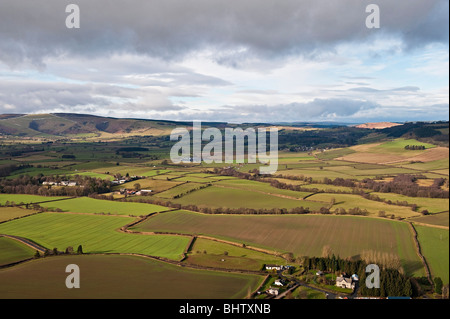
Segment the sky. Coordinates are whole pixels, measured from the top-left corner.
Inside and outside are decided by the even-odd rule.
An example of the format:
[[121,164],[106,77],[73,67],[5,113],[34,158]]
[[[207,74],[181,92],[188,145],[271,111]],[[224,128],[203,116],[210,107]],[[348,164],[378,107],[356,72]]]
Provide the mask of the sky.
[[[67,112],[126,118],[234,122],[315,122],[328,121],[354,123],[389,121],[395,122],[449,120],[449,0],[164,0],[0,0],[0,113],[48,113]],[[76,4],[80,11],[80,28],[67,28],[66,20],[73,12],[65,12],[68,4]],[[372,12],[365,12],[370,3],[379,7],[380,28],[367,28],[366,20]]]

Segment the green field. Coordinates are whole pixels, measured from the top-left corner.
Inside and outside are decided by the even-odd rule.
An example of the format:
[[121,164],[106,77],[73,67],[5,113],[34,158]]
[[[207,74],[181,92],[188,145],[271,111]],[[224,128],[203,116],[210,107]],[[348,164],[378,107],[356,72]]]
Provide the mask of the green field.
[[58,208],[66,212],[81,213],[100,214],[125,215],[138,216],[168,210],[168,208],[161,206],[141,203],[119,202],[94,199],[85,197],[71,199],[40,204],[41,206],[55,209]]
[[18,194],[0,194],[0,204],[5,205],[6,201],[13,202],[16,204],[24,203],[25,204],[48,202],[51,201],[60,200],[69,197],[60,197],[40,196],[36,195]]
[[186,262],[205,266],[221,268],[236,269],[261,270],[265,264],[284,264],[286,263],[285,259],[253,250],[224,243],[201,238],[197,238],[189,254]]
[[449,231],[447,230],[417,225],[415,227],[417,231],[419,242],[422,248],[422,252],[430,267],[433,277],[441,277],[445,285],[449,283]]
[[448,159],[444,159],[427,162],[413,163],[409,163],[405,165],[401,165],[401,166],[414,169],[427,171],[434,170],[442,170],[446,169],[448,175],[449,163],[449,159],[447,158]]
[[390,200],[393,202],[399,201],[401,202],[405,201],[411,204],[416,204],[418,207],[418,211],[427,210],[431,213],[437,213],[447,211],[449,210],[449,198],[432,198],[414,197],[410,197],[398,194],[390,193],[379,193],[375,192],[371,194],[376,195],[381,198],[386,200]]
[[110,175],[98,173],[90,172],[76,172],[74,173],[69,175],[72,176],[76,176],[76,175],[89,177],[94,178],[98,178],[104,180],[108,180],[110,181],[114,179],[114,177]]
[[4,265],[16,262],[33,257],[35,250],[15,240],[5,237],[0,236],[0,265]]
[[290,296],[290,298],[295,299],[326,299],[326,298],[325,294],[316,290],[307,287],[301,286],[294,290]]
[[194,192],[177,199],[171,201],[184,205],[196,205],[200,207],[204,206],[214,208],[231,208],[235,209],[240,208],[266,209],[277,208],[281,208],[290,209],[303,206],[304,208],[319,209],[324,205],[321,203],[313,202],[305,200],[298,200],[260,193],[249,190],[227,188],[213,186]]
[[414,139],[404,139],[400,138],[395,140],[387,142],[386,142],[378,146],[373,147],[370,151],[377,152],[402,153],[407,152],[416,153],[416,152],[420,153],[421,151],[420,150],[416,151],[412,150],[405,150],[405,146],[410,145],[420,146],[424,146],[427,149],[436,147],[436,145],[421,142]]
[[134,189],[134,184],[139,184],[141,187],[141,189],[149,189],[153,191],[151,192],[157,193],[162,192],[169,189],[181,184],[182,184],[182,182],[172,181],[164,180],[166,179],[160,180],[156,179],[156,177],[151,178],[141,179],[118,185],[113,187],[114,190],[119,190],[122,188]]
[[229,188],[235,188],[245,190],[247,190],[269,194],[273,194],[300,199],[304,198],[306,196],[312,194],[307,192],[300,192],[288,190],[281,189],[273,187],[268,183],[248,180],[238,179],[233,180],[229,180],[221,181],[214,183],[214,185],[221,186]]
[[320,193],[312,196],[307,199],[310,200],[314,200],[331,203],[334,198],[335,203],[330,210],[333,211],[338,208],[343,208],[347,210],[357,207],[362,209],[366,209],[370,215],[374,216],[378,216],[379,211],[384,211],[388,215],[393,214],[397,217],[402,217],[404,218],[408,217],[419,216],[419,213],[412,211],[410,207],[391,205],[383,202],[368,200],[359,195],[349,194],[338,194]]
[[137,253],[164,257],[176,260],[180,258],[190,239],[188,237],[159,235],[151,236],[120,233],[116,230],[136,219],[135,218],[94,215],[71,214],[61,213],[41,213],[24,218],[0,224],[0,233],[19,236],[32,240],[38,244],[49,249],[57,248],[63,251],[69,246],[76,248],[81,244],[85,253]]
[[[0,270],[0,281],[2,285],[0,292],[0,298],[5,299],[101,299],[240,299],[247,297],[248,293],[256,289],[263,279],[261,276],[216,272],[183,268],[153,260],[140,257],[126,256],[72,256],[68,257],[53,257],[40,259],[8,269]],[[80,289],[66,289],[65,282],[67,275],[64,270],[68,264],[77,264],[80,269]]]
[[157,215],[132,228],[139,231],[151,231],[174,232],[205,235],[283,252],[291,252],[298,256],[321,256],[323,247],[329,245],[337,256],[350,257],[359,255],[363,250],[376,250],[382,252],[394,253],[399,256],[406,271],[412,273],[423,273],[423,268],[415,250],[411,233],[406,223],[381,219],[347,216],[297,215],[208,215],[184,211],[177,211]]
[[178,196],[186,193],[187,192],[195,191],[201,187],[203,187],[206,185],[199,183],[185,183],[165,191],[157,194],[157,197],[160,197],[166,199],[172,199],[176,196]]

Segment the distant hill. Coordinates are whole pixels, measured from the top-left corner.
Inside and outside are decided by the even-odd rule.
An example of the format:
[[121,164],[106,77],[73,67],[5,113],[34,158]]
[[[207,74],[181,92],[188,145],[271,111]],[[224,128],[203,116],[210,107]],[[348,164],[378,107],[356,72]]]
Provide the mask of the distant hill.
[[354,126],[358,128],[377,129],[383,129],[392,127],[396,126],[400,126],[403,124],[388,122],[378,122],[374,123],[366,123]]
[[[5,135],[29,138],[46,138],[50,139],[73,138],[88,138],[94,140],[125,138],[132,136],[167,136],[177,127],[191,127],[193,122],[123,118],[116,118],[82,114],[66,113],[54,113],[50,114],[0,114],[0,134]],[[449,122],[412,122],[401,124],[389,122],[369,123],[357,125],[340,125],[328,123],[320,125],[312,123],[283,123],[283,130],[280,130],[279,143],[289,148],[298,146],[319,147],[341,147],[359,144],[372,143],[388,139],[401,137],[408,138],[414,138],[424,142],[445,146],[449,146]],[[230,124],[223,122],[201,122],[203,128],[214,127],[221,129],[227,126],[232,127],[255,127],[268,126],[272,124],[256,123]],[[301,127],[306,129],[295,129]],[[280,126],[278,122],[275,126]]]
[[192,123],[138,119],[121,119],[82,114],[60,113],[52,114],[9,115],[0,115],[0,133],[9,135],[13,135],[27,137],[60,137],[84,134],[93,134],[97,135],[118,134],[152,135],[154,136],[170,134],[170,131],[178,125],[187,125]]

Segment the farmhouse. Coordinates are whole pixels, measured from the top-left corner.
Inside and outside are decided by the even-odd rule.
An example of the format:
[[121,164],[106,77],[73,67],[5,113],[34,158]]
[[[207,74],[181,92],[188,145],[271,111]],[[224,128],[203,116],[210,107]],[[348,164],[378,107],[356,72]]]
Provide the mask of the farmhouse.
[[275,280],[274,285],[279,286],[285,286],[286,282],[280,279],[276,279],[278,280]]
[[139,195],[144,196],[149,194],[153,191],[151,190],[141,190],[137,192],[136,195]]
[[336,286],[338,287],[350,289],[354,289],[355,287],[355,283],[353,279],[344,275],[337,277],[336,282]]
[[266,291],[266,292],[271,295],[278,296],[279,292],[279,289],[277,288],[271,288]]
[[265,264],[265,269],[268,270],[275,270],[280,271],[278,270],[283,270],[283,266],[279,265],[267,264],[266,266]]

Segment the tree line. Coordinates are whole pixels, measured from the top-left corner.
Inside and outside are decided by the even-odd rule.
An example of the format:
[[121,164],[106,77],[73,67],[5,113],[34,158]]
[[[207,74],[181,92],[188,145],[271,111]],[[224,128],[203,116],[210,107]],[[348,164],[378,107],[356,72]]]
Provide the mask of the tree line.
[[[0,179],[0,193],[15,194],[27,194],[45,196],[87,196],[91,194],[111,192],[111,183],[102,179],[85,176],[75,175],[67,176],[63,175],[51,176],[44,176],[41,173],[37,176],[22,175],[11,179]],[[41,185],[45,182],[53,182],[70,181],[77,182],[77,186],[69,187],[54,187]]]
[[366,261],[361,259],[355,260],[344,259],[332,254],[331,256],[323,257],[301,257],[301,262],[306,271],[312,270],[312,269],[336,273],[357,274],[359,278],[359,293],[363,296],[381,297],[394,296],[417,296],[418,292],[412,283],[410,278],[403,274],[399,269],[386,267],[380,267],[380,288],[373,288],[369,289],[365,284],[367,276],[366,271],[365,271],[368,264]]

